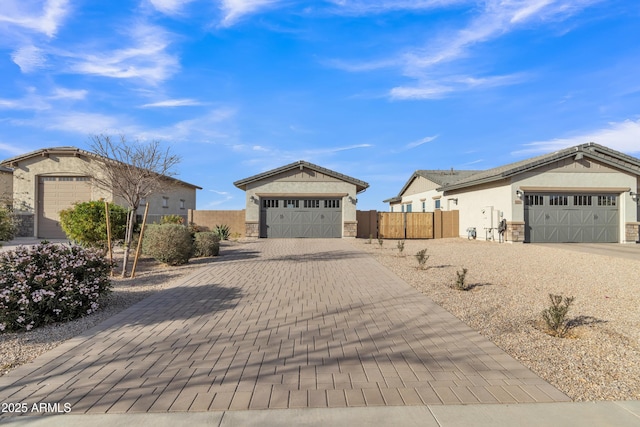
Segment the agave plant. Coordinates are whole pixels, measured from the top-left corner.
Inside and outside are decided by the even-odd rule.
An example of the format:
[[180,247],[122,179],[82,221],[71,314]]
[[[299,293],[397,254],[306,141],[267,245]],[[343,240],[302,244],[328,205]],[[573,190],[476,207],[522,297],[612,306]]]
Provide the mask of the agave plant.
[[230,231],[229,226],[222,224],[224,225],[216,225],[213,230],[213,234],[214,233],[218,236],[220,240],[228,240],[230,233]]

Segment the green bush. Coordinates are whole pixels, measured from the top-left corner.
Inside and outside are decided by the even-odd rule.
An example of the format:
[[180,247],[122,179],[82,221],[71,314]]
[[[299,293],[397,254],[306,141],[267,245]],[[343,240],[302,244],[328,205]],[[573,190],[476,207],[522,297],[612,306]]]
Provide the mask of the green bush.
[[184,224],[184,219],[182,216],[173,214],[171,215],[165,215],[161,217],[160,224]]
[[15,236],[16,230],[16,226],[15,219],[13,215],[9,210],[4,208],[0,208],[0,241],[7,241],[12,240]]
[[462,271],[456,271],[456,276],[457,274],[456,280],[453,286],[453,287],[458,290],[465,291],[472,289],[469,285],[466,280],[466,275],[469,269],[463,268],[462,267]]
[[547,327],[549,334],[559,337],[565,337],[569,331],[570,327],[570,324],[567,319],[567,315],[570,307],[576,297],[564,297],[561,295],[549,294],[550,301],[551,305],[541,313]]
[[217,234],[212,232],[196,232],[194,238],[194,257],[203,257],[218,256],[220,247],[220,240]]
[[32,247],[21,246],[14,250],[0,253],[0,331],[28,330],[45,324],[71,320],[96,311],[99,307],[99,299],[110,291],[111,286],[109,279],[110,265],[103,257],[101,252],[76,246],[62,246],[44,242]]
[[426,248],[419,251],[415,254],[415,257],[418,262],[419,266],[417,267],[420,269],[424,269],[425,266],[428,259],[429,259],[430,255],[427,255],[427,250]]
[[[88,202],[76,203],[73,207],[60,212],[60,223],[63,230],[69,239],[85,247],[106,247],[107,237],[106,219],[104,201],[90,201]],[[124,239],[126,224],[127,210],[121,206],[109,204],[109,215],[112,240]]]
[[142,244],[142,248],[143,252],[157,260],[165,263],[169,265],[177,265],[186,264],[193,253],[193,241],[189,230],[185,225],[171,224],[152,224],[147,226]]

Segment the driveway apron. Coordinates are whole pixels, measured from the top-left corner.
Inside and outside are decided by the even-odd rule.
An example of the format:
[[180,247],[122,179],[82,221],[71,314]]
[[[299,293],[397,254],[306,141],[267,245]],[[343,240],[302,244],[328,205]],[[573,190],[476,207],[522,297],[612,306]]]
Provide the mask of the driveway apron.
[[570,401],[569,398],[375,261],[371,256],[354,248],[348,241],[337,239],[277,239],[253,241],[223,248],[223,256],[200,268],[179,285],[160,291],[94,328],[0,378],[0,402],[57,404],[73,413],[108,413],[341,407]]

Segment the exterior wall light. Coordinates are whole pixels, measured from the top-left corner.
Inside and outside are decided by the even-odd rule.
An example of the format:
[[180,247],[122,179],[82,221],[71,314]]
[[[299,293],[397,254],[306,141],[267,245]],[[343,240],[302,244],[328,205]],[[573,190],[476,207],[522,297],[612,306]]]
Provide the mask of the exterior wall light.
[[516,189],[516,197],[520,199],[521,197],[522,199],[523,193],[522,191],[518,189],[517,191]]

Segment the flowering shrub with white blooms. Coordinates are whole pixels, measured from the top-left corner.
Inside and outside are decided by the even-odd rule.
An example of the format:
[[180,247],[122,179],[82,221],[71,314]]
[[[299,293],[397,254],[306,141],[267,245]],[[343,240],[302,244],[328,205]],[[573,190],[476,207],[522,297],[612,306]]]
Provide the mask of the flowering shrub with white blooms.
[[99,299],[110,291],[111,285],[109,278],[110,265],[100,252],[75,246],[63,246],[44,242],[32,247],[21,246],[14,250],[0,253],[0,331],[28,330],[45,324],[71,320],[96,311],[99,306]]

